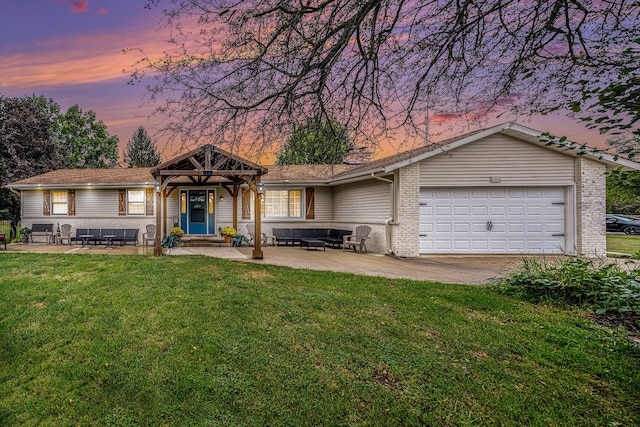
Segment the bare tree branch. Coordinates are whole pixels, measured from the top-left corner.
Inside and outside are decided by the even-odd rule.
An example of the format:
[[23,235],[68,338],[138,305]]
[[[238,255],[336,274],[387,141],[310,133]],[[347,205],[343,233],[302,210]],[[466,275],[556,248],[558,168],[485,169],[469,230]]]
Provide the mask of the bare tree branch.
[[[449,1],[427,0],[359,0],[165,0],[165,25],[172,30],[171,44],[174,48],[161,59],[140,62],[133,74],[135,80],[147,75],[155,81],[148,86],[150,99],[159,103],[158,111],[167,117],[166,130],[180,135],[185,141],[214,142],[235,150],[278,149],[269,144],[283,141],[293,128],[311,118],[335,117],[359,138],[374,141],[383,136],[421,137],[427,107],[471,120],[480,120],[497,110],[520,112],[541,111],[550,101],[569,100],[580,92],[576,80],[618,75],[624,64],[620,54],[639,36],[640,4],[623,0],[463,0]],[[150,8],[163,0],[151,0]]]

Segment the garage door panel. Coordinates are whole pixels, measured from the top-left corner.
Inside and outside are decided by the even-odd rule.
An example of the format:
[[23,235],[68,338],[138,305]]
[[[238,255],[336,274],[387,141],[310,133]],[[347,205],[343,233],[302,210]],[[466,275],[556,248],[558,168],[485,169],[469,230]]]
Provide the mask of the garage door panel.
[[454,206],[453,211],[454,216],[461,216],[468,217],[470,214],[470,207],[468,206]]
[[527,213],[526,212],[524,206],[509,206],[507,212],[510,217],[523,216]]
[[436,223],[435,226],[435,232],[438,233],[450,233],[452,228],[452,224],[450,223]]
[[470,248],[470,241],[467,239],[463,240],[459,240],[457,239],[453,241],[453,245],[454,249],[464,251],[468,251]]
[[471,240],[472,245],[471,246],[474,251],[479,252],[486,252],[488,249],[488,241],[485,239],[481,240]]
[[[565,219],[564,198],[564,188],[484,188],[466,189],[422,189],[420,202],[420,253],[562,253],[564,245]],[[492,225],[488,231],[488,222]]]

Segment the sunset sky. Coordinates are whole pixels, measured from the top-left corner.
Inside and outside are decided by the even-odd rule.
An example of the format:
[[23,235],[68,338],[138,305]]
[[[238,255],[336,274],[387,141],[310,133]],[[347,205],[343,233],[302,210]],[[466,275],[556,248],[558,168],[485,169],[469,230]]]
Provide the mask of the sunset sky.
[[[65,110],[76,103],[85,111],[91,110],[107,125],[109,133],[119,137],[121,153],[137,127],[143,125],[152,137],[160,127],[161,117],[149,118],[154,106],[144,104],[145,84],[129,85],[129,74],[124,70],[130,70],[140,55],[134,51],[125,51],[139,48],[152,57],[157,56],[167,47],[165,34],[158,30],[161,16],[161,9],[144,9],[145,0],[88,0],[80,1],[58,0],[0,0],[0,94],[7,96],[43,95],[54,100]],[[560,115],[549,117],[518,118],[518,123],[557,135],[564,135],[577,142],[601,143],[603,139],[596,133],[587,131],[581,124]],[[440,140],[472,129],[456,127],[449,129],[432,123],[431,127],[437,135],[433,140]],[[156,140],[161,151],[171,151],[171,141],[161,138]],[[377,157],[395,152],[394,148],[388,144],[382,144],[385,151],[377,153]],[[490,119],[486,124],[491,126],[514,118]]]

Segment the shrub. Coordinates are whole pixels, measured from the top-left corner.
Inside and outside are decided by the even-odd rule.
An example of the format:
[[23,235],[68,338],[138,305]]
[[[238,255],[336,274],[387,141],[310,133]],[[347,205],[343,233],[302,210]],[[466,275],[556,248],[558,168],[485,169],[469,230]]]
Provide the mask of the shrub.
[[178,245],[179,243],[179,239],[177,235],[173,234],[169,234],[162,239],[161,243],[161,247],[170,249],[174,246]]
[[522,267],[506,277],[496,278],[491,281],[492,287],[499,292],[512,295],[535,302],[547,302],[580,306],[598,314],[640,315],[640,270],[626,271],[617,264],[602,261],[596,264],[591,260],[579,258],[565,260],[551,261],[524,258]]
[[244,235],[240,234],[236,234],[236,235],[232,237],[231,242],[232,246],[235,247],[240,247],[244,243],[249,246],[250,240],[250,239]]

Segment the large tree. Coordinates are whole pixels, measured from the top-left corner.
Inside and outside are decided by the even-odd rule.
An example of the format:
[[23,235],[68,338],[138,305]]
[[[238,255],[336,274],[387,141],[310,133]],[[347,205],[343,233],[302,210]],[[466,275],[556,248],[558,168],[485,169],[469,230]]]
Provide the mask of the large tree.
[[118,139],[108,134],[106,127],[101,121],[96,122],[95,114],[91,111],[84,113],[77,105],[72,107],[65,113],[61,113],[60,106],[54,101],[41,96],[17,97],[4,97],[0,94],[0,209],[8,209],[13,216],[19,216],[19,197],[2,186],[9,183],[60,168],[111,167],[117,165],[118,155]]
[[612,172],[607,176],[606,199],[606,207],[607,213],[629,214],[630,215],[640,216],[640,171],[636,171],[624,172],[617,170]]
[[77,104],[68,109],[66,113],[59,115],[54,128],[54,134],[60,146],[64,149],[67,160],[67,167],[72,168],[107,168],[117,166],[119,157],[118,144],[118,137],[109,135],[106,125],[101,121],[96,121],[96,114],[91,110],[84,112]]
[[635,39],[631,46],[620,53],[620,60],[624,66],[613,78],[607,70],[588,78],[581,78],[573,84],[579,88],[579,96],[566,102],[551,106],[545,111],[551,111],[561,108],[565,108],[572,111],[572,115],[584,123],[589,129],[596,129],[605,134],[612,135],[609,143],[620,155],[633,159],[640,154],[640,39]]
[[169,119],[168,131],[180,132],[185,139],[207,138],[219,143],[255,141],[259,144],[285,136],[310,117],[336,117],[359,136],[375,137],[401,129],[407,137],[421,136],[426,112],[475,120],[507,108],[517,112],[540,111],[557,101],[575,99],[580,90],[573,82],[595,76],[615,78],[626,66],[620,54],[639,34],[640,4],[631,0],[479,0],[439,1],[328,0],[293,2],[285,0],[150,0],[151,4],[163,3],[167,27],[172,29],[173,48],[160,60],[143,59],[133,78],[142,78],[148,70],[157,80],[149,86],[151,98],[162,102],[159,108]]
[[149,136],[145,128],[141,126],[134,132],[132,137],[127,144],[123,158],[124,162],[128,165],[129,168],[136,167],[152,167],[158,165],[162,161],[156,145]]
[[290,164],[341,164],[344,157],[352,147],[352,143],[346,128],[335,119],[321,120],[310,119],[307,123],[294,129],[284,145],[282,150],[278,155],[276,163],[281,165]]
[[49,99],[34,96],[20,98],[4,97],[0,95],[0,209],[8,209],[12,216],[19,216],[19,197],[4,187],[6,184],[66,166],[66,159],[53,135],[52,128],[59,112],[58,104]]

